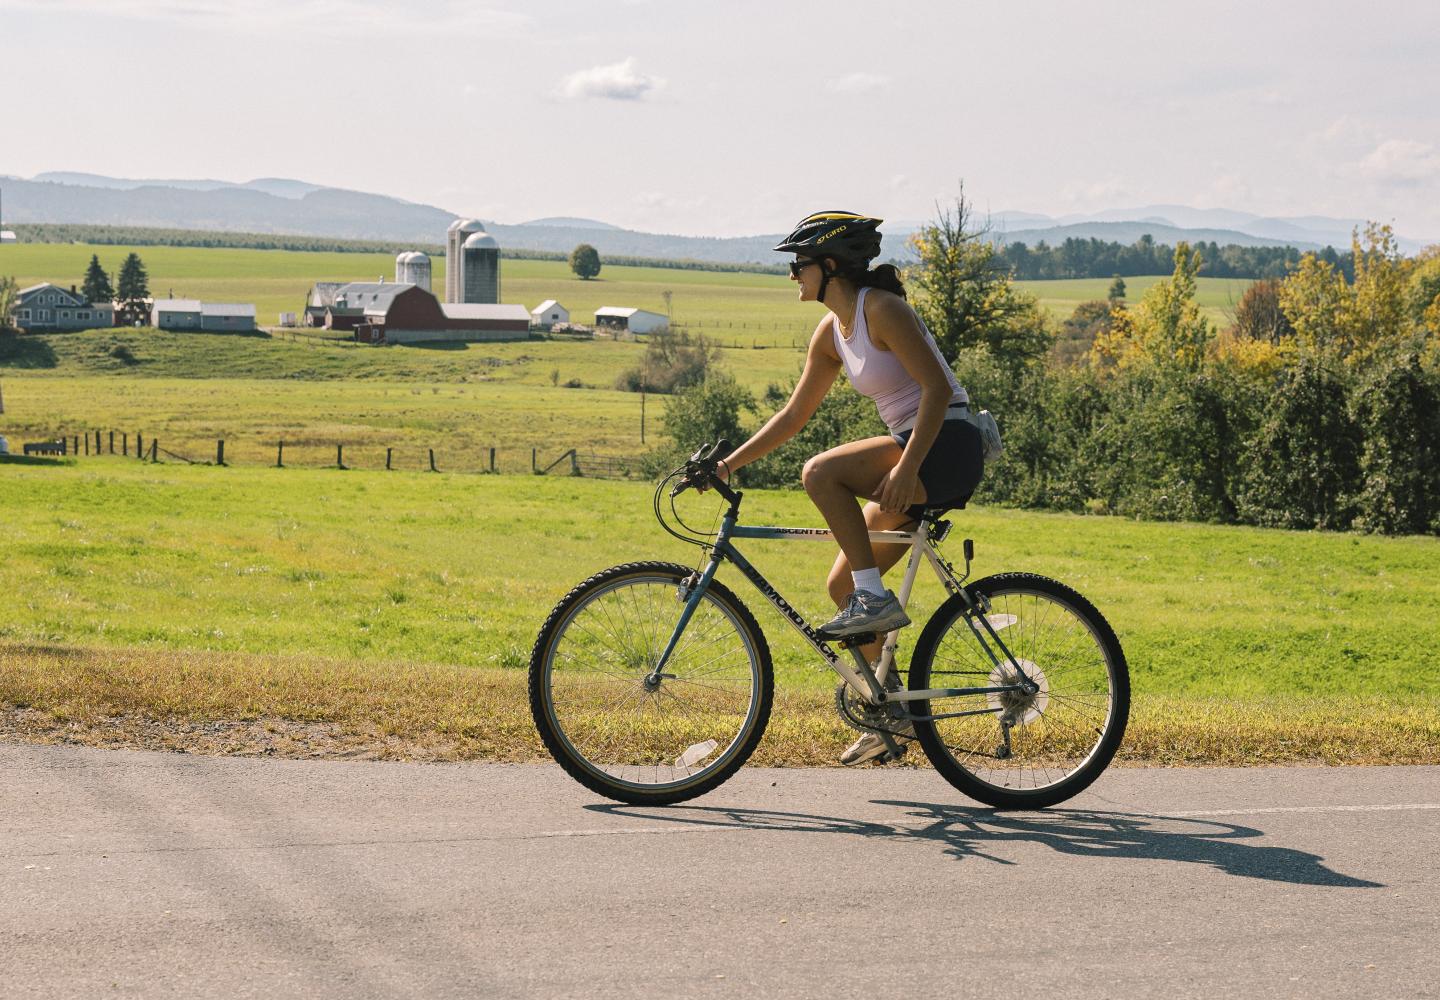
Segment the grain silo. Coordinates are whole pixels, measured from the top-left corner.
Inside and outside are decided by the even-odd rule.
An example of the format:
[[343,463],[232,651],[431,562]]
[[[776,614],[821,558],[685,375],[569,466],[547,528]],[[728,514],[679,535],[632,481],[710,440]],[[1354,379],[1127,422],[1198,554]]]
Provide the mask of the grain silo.
[[396,282],[416,285],[427,291],[431,290],[431,262],[429,256],[417,250],[401,253],[396,259]]
[[469,235],[462,246],[462,301],[466,303],[498,303],[500,299],[500,246],[494,238],[482,230]]
[[[447,228],[447,253],[446,296],[445,301],[454,303],[465,302],[497,302],[498,298],[482,299],[470,299],[466,297],[466,283],[464,275],[465,256],[463,251],[466,241],[474,234],[485,235],[484,225],[479,220],[456,220]],[[498,292],[498,264],[497,262],[495,284]],[[498,258],[498,243],[495,247]]]

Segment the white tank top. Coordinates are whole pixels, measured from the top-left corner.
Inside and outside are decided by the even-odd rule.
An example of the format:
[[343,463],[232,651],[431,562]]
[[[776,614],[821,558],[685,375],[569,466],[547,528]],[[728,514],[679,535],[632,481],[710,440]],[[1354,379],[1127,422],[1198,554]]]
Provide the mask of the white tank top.
[[[875,401],[880,415],[893,435],[912,428],[918,413],[921,396],[921,385],[909,374],[893,352],[876,348],[870,340],[864,310],[867,288],[860,288],[849,338],[842,335],[838,316],[833,321],[835,343],[847,376],[855,390]],[[917,315],[926,343],[945,373],[951,388],[951,402],[968,402],[968,395],[939,351],[934,338]]]

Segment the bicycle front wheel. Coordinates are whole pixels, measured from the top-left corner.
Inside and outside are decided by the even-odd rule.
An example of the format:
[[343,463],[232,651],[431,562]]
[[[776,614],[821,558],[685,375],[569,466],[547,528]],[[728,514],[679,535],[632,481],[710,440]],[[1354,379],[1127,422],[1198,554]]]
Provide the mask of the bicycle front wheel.
[[580,783],[603,796],[634,804],[669,804],[704,794],[730,777],[749,757],[763,735],[773,701],[773,671],[768,646],[753,616],[726,586],[712,580],[657,681],[649,681],[682,612],[692,568],[670,563],[648,562],[617,566],[590,577],[563,598],[543,625],[531,656],[529,686],[532,715],[542,740],[556,761]]
[[911,703],[915,716],[954,716],[915,723],[916,736],[935,768],[963,793],[997,808],[1040,808],[1062,802],[1089,786],[1110,763],[1123,737],[1129,711],[1129,676],[1123,652],[1109,624],[1085,598],[1057,581],[1030,574],[1012,573],[986,578],[967,586],[971,601],[980,608],[1001,644],[977,619],[972,631],[969,606],[961,595],[951,596],[932,617],[917,643],[909,675],[910,689],[1003,687],[1017,683],[1020,671],[1039,688],[1033,692],[993,692]]

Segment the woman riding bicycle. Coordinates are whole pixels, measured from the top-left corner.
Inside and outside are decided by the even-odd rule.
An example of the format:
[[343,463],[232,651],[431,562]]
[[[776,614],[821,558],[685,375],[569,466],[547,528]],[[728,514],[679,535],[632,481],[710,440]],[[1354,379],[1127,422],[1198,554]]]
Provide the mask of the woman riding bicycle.
[[[729,474],[775,450],[804,427],[843,368],[854,389],[874,400],[890,434],[844,444],[812,457],[805,465],[801,481],[842,549],[828,577],[828,592],[840,610],[819,632],[826,638],[885,632],[911,623],[893,592],[885,588],[881,576],[909,550],[906,544],[871,545],[869,531],[899,528],[914,521],[925,506],[964,507],[984,472],[981,434],[967,418],[968,398],[920,318],[909,304],[894,266],[868,267],[880,250],[879,219],[835,211],[808,215],[775,250],[796,255],[789,269],[802,301],[820,301],[828,310],[810,339],[804,370],[789,400],[762,428],[724,460]],[[881,737],[867,733],[841,756],[843,764],[859,764],[886,752]],[[861,649],[872,662],[880,652],[879,640]],[[862,513],[855,498],[867,499]]]

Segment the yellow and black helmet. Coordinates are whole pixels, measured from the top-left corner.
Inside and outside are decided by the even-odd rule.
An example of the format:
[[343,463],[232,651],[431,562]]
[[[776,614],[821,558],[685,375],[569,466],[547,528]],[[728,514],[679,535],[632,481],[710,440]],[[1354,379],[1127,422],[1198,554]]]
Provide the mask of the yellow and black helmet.
[[883,220],[843,211],[826,211],[812,214],[803,219],[795,228],[774,250],[778,252],[789,252],[812,258],[832,257],[845,269],[864,266],[879,254],[881,247],[881,237],[877,230]]

